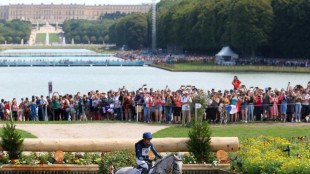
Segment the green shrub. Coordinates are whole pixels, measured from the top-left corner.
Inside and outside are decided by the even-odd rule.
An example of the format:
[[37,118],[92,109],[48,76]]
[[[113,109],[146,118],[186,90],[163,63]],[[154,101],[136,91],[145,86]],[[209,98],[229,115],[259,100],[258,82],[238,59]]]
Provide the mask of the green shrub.
[[[188,134],[188,135],[190,139],[187,143],[187,148],[188,146],[189,151],[194,157],[196,159],[197,163],[203,163],[207,161],[210,161],[211,147],[210,145],[211,141],[211,131],[208,125],[208,122],[206,121],[202,122],[198,121],[197,122],[193,121],[192,123],[192,127]],[[201,115],[197,117],[201,119]]]
[[10,159],[18,159],[21,154],[23,150],[22,148],[23,140],[21,137],[21,134],[17,132],[16,128],[15,130],[16,125],[13,124],[12,117],[9,123],[6,123],[6,125],[3,129],[3,133],[1,135],[2,140],[1,145],[4,150],[7,151]]
[[110,166],[113,165],[113,169],[115,170],[123,167],[130,166],[134,166],[136,165],[135,160],[136,159],[135,152],[130,150],[123,150],[121,151],[115,151],[110,153],[106,153],[102,154],[102,158],[100,163],[99,164],[99,169],[98,173],[103,174],[111,173],[110,172]]

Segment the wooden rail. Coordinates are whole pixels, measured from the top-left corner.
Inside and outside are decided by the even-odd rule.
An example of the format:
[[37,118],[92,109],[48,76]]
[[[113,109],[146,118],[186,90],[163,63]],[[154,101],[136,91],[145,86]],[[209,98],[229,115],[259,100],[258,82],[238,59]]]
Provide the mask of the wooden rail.
[[[126,149],[134,150],[135,146],[135,143],[139,141],[139,139],[57,139],[24,139],[23,147],[24,151],[45,152],[54,152],[60,150],[66,152],[108,152]],[[185,143],[190,139],[186,138],[153,138],[152,142],[158,152],[188,152],[187,144]],[[237,151],[239,148],[239,142],[238,137],[211,137],[211,150],[215,152],[219,150],[225,150],[226,152],[233,151]],[[2,150],[1,146],[0,150]]]

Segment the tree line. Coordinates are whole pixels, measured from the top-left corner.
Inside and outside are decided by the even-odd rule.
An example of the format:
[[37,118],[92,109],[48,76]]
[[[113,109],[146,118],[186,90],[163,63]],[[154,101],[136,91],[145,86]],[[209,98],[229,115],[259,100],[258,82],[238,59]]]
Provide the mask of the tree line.
[[12,21],[0,20],[0,44],[4,44],[6,40],[7,44],[12,44],[12,43],[16,44],[20,44],[22,39],[24,39],[24,43],[26,43],[29,39],[31,33],[32,25],[29,21],[13,20]]
[[70,40],[74,39],[74,43],[80,44],[81,43],[86,44],[90,43],[97,44],[101,44],[109,40],[108,31],[108,30],[110,26],[113,22],[113,20],[106,19],[93,21],[86,20],[82,20],[70,19],[72,20],[68,20],[64,21],[63,26],[63,31],[65,32],[65,36],[67,41],[72,41]]
[[[157,6],[157,48],[165,48],[169,44],[183,46],[184,50],[213,54],[217,52],[224,46],[230,46],[242,56],[256,56],[304,58],[310,55],[310,0],[162,0]],[[145,47],[150,47],[151,25],[151,11],[146,14],[133,14],[117,20],[109,29],[109,39],[118,45],[127,44],[130,48],[137,49]]]

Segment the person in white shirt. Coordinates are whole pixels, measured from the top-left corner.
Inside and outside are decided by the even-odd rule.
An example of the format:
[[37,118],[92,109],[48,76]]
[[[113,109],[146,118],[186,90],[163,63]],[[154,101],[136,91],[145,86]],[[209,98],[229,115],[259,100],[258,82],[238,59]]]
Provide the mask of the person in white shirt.
[[189,96],[187,91],[185,91],[184,94],[181,99],[182,109],[182,126],[186,125],[185,124],[186,118],[187,118],[187,122],[186,123],[190,123],[191,119],[190,112],[190,105],[192,102],[192,100],[190,96]]
[[153,101],[151,95],[150,97],[150,93],[148,92],[145,97],[144,100],[145,105],[144,110],[144,122],[145,122],[149,123],[150,121],[150,114]]

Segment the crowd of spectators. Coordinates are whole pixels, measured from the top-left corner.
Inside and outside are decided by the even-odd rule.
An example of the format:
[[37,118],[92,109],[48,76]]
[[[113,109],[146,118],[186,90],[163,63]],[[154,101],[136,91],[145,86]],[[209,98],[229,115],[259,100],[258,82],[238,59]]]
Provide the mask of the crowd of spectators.
[[134,91],[127,90],[125,86],[114,91],[111,90],[107,92],[91,91],[86,94],[81,93],[60,95],[58,93],[54,93],[51,98],[42,96],[33,96],[30,98],[22,98],[19,104],[15,98],[11,101],[6,101],[2,99],[0,105],[0,116],[1,120],[7,120],[11,117],[17,121],[26,121],[30,120],[37,121],[42,121],[57,120],[61,121],[74,120],[111,120],[134,121],[144,122],[148,123],[153,122],[159,123],[163,122],[170,123],[178,123],[184,125],[190,122],[193,115],[192,108],[192,104],[193,98],[197,95],[208,95],[208,104],[203,119],[208,120],[212,123],[220,122],[222,116],[226,114],[226,121],[230,123],[236,122],[263,121],[270,121],[295,122],[308,121],[310,109],[310,81],[305,88],[301,85],[291,86],[290,82],[286,88],[279,89],[252,87],[246,88],[236,76],[232,83],[233,89],[222,91],[217,91],[213,89],[206,91],[202,90],[190,85],[186,86],[182,85],[178,90],[171,91],[167,85],[165,89],[155,90],[144,85],[140,88]]
[[[188,55],[181,55],[163,54],[159,54],[155,55],[151,54],[147,54],[142,52],[117,52],[114,56],[119,57],[127,60],[138,60],[151,61],[155,63],[168,63],[168,64],[172,62],[175,63],[204,62],[204,63],[208,62],[212,62],[216,61],[214,56],[194,55],[186,54]],[[235,63],[237,63],[234,65],[256,65],[277,66],[298,67],[309,67],[310,65],[310,60],[308,59],[291,59],[271,58],[238,58]]]

